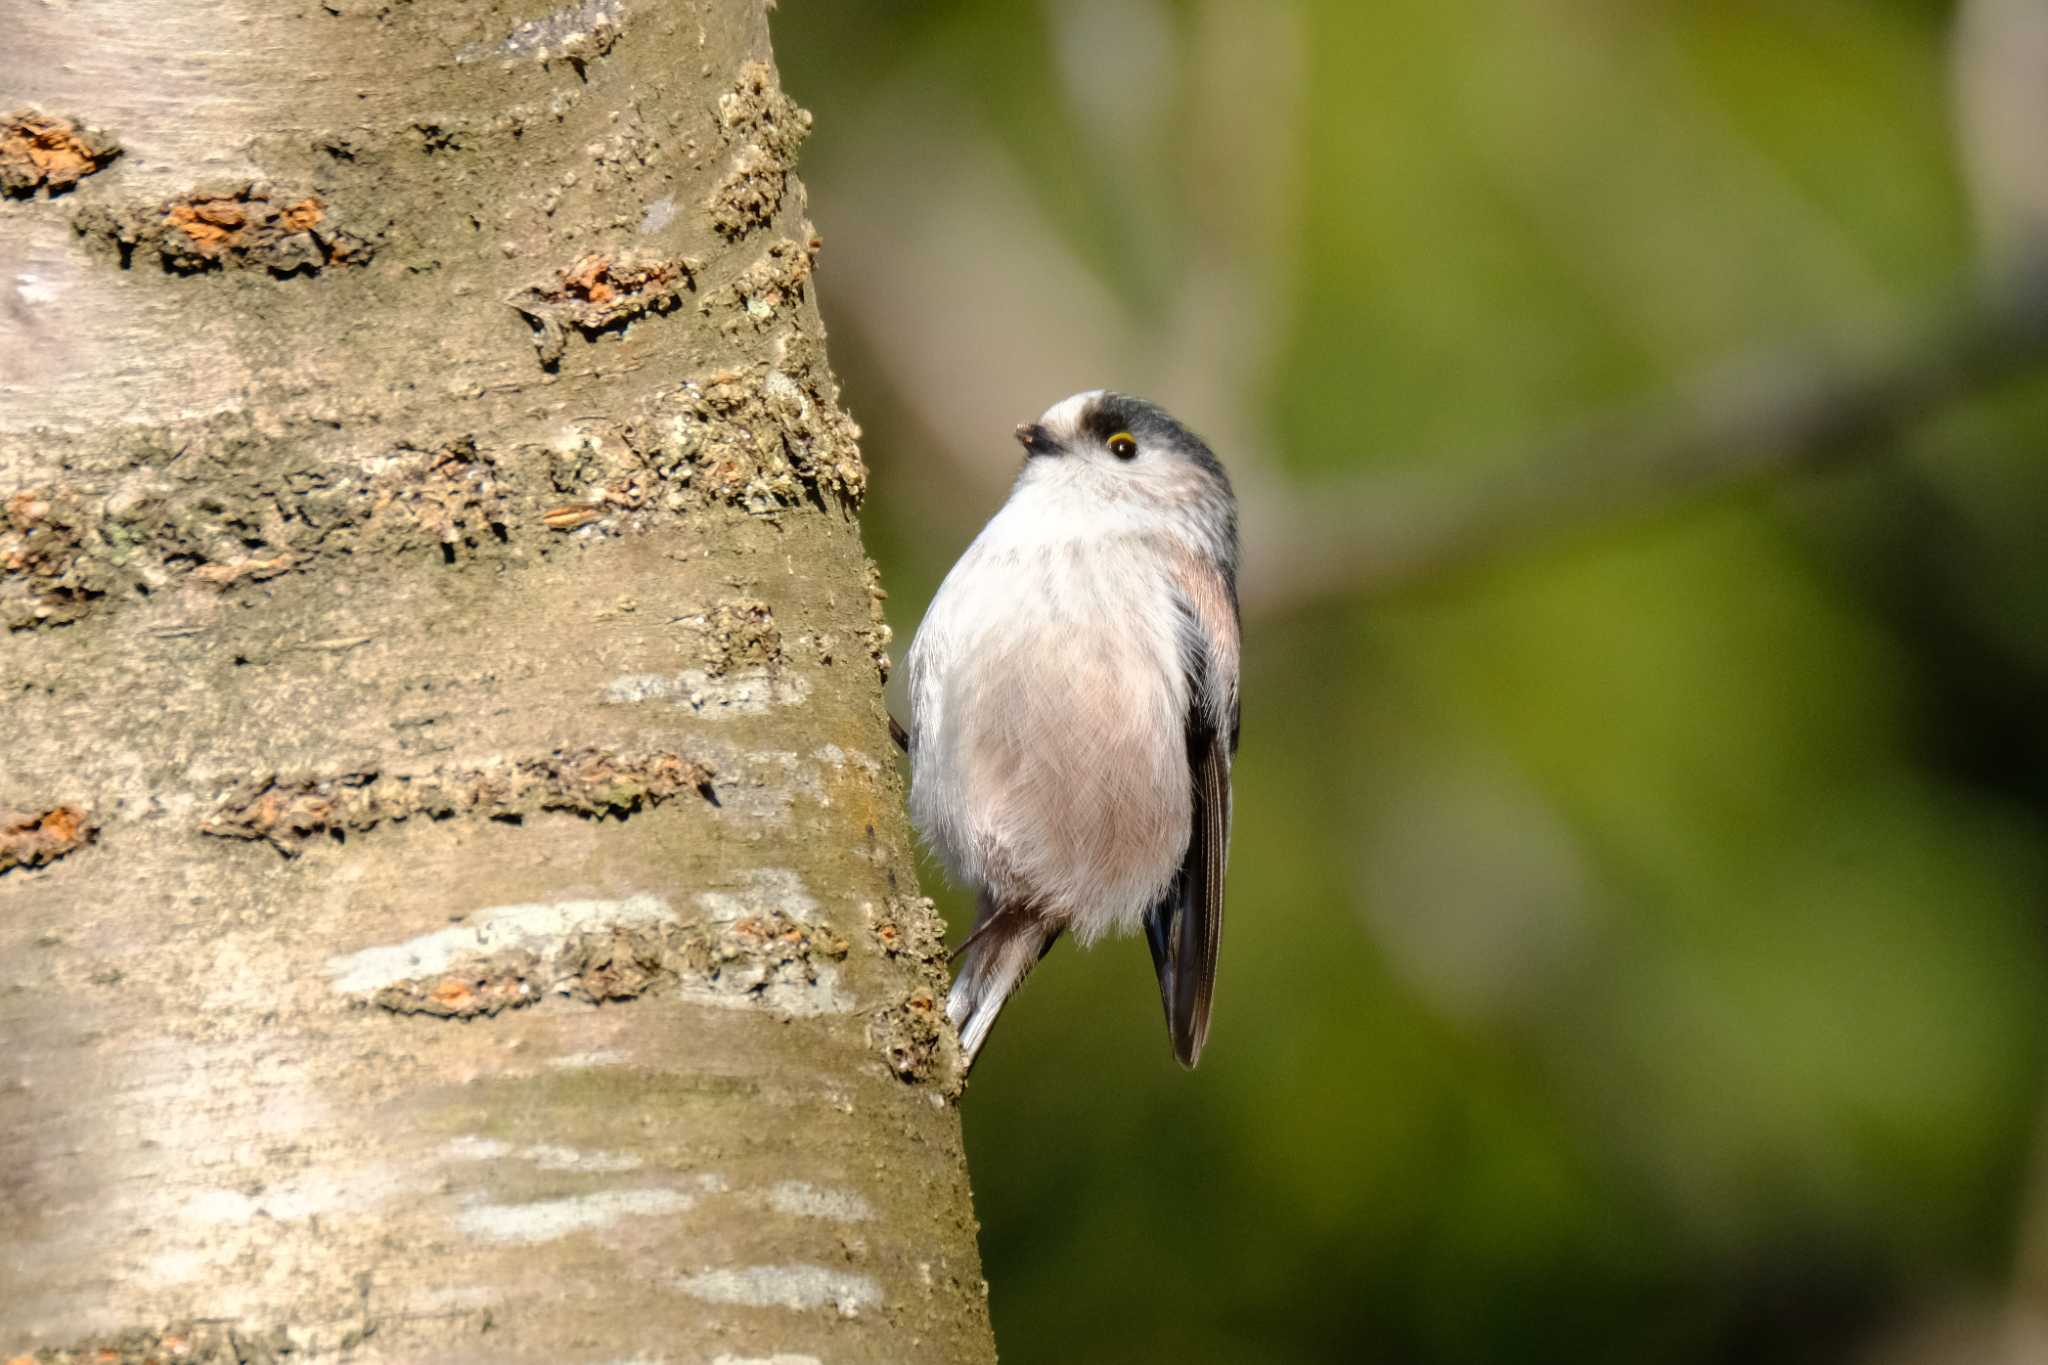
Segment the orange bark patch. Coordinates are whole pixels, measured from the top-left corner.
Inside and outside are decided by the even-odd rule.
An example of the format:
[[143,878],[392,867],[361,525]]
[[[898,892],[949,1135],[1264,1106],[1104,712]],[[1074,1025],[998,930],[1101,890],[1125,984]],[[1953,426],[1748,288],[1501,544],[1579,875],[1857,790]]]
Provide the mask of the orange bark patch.
[[588,301],[602,303],[614,297],[617,291],[608,278],[612,262],[607,258],[596,254],[584,258],[563,275],[562,292],[565,296],[578,297]]
[[318,198],[309,197],[295,204],[288,206],[281,214],[284,225],[292,231],[309,230],[324,220],[326,214]]
[[535,343],[544,367],[557,365],[565,348],[567,330],[573,328],[589,340],[606,331],[620,329],[638,317],[669,312],[679,305],[684,290],[694,287],[694,264],[684,259],[629,263],[598,252],[580,258],[549,283],[520,291],[507,301],[536,328]]
[[184,201],[175,201],[166,209],[166,221],[174,228],[184,233],[202,253],[218,254],[236,243],[248,224],[248,216],[234,200],[195,198]]
[[542,297],[553,302],[604,304],[623,298],[644,296],[672,288],[688,274],[679,262],[663,261],[641,264],[623,264],[601,254],[592,254],[582,258],[563,273],[558,288],[542,292]]
[[18,867],[38,867],[55,861],[93,841],[97,833],[97,826],[82,808],[72,805],[62,805],[37,813],[0,810],[0,874]]
[[138,249],[154,250],[175,273],[194,273],[221,268],[262,268],[280,276],[312,274],[330,266],[362,263],[371,253],[369,241],[333,224],[331,207],[315,193],[284,193],[264,182],[251,182],[217,190],[193,190],[156,205],[117,211],[99,207],[79,214],[76,226],[81,235],[112,241],[127,266]]
[[24,109],[0,118],[0,191],[25,198],[40,187],[48,194],[63,192],[106,165],[121,153],[119,144],[101,131],[81,128],[75,121]]

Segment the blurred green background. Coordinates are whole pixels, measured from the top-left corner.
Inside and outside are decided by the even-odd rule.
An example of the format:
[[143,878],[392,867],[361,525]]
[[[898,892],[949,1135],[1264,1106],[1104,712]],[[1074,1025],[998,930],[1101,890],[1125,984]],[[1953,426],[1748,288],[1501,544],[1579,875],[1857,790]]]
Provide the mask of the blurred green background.
[[[1823,469],[1748,480],[1561,537],[1526,536],[1485,561],[1380,577],[1342,527],[1402,526],[1417,478],[1484,493],[1495,470],[1597,505],[1601,430],[1614,412],[1657,415],[1698,377],[1855,364],[1909,341],[2027,233],[2048,131],[2027,118],[2027,0],[1700,0],[1066,0],[1008,4],[790,2],[775,19],[785,85],[819,117],[803,168],[825,247],[820,296],[874,477],[865,520],[902,652],[938,579],[1000,501],[1020,459],[1007,432],[1068,392],[1103,385],[1150,395],[1212,437],[1246,498],[1246,678],[1228,920],[1214,1034],[1197,1073],[1173,1065],[1143,944],[1058,949],[1007,1010],[963,1103],[997,1335],[1005,1362],[1929,1361],[2048,1358],[2043,985],[2048,969],[2048,363],[1901,424],[1879,419]],[[958,930],[970,906],[926,872]]]

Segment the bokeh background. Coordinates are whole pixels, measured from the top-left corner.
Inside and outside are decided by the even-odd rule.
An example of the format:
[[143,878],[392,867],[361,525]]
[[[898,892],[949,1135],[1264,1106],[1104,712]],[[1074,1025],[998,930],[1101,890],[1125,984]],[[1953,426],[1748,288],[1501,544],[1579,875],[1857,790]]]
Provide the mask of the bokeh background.
[[[820,296],[875,477],[865,520],[902,652],[938,579],[1001,499],[1020,459],[1008,431],[1069,391],[1107,385],[1153,396],[1214,439],[1246,501],[1244,735],[1217,1025],[1199,1072],[1173,1065],[1143,944],[1059,949],[1008,1010],[963,1102],[995,1323],[1005,1362],[1910,1362],[2048,1359],[2048,1014],[2048,352],[2015,273],[2048,210],[2048,4],[2017,0],[1053,0],[1015,4],[786,2],[775,20],[785,83],[819,118],[803,167],[825,243]],[[959,927],[967,904],[926,876]]]

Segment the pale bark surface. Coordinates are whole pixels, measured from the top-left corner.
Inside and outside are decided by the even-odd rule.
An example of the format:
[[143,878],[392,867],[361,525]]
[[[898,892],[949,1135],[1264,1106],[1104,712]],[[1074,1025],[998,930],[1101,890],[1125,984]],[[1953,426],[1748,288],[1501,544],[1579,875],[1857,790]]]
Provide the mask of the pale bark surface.
[[992,1360],[956,1111],[957,1049],[938,1021],[939,925],[920,898],[876,680],[884,640],[855,516],[865,474],[826,362],[809,276],[817,245],[790,164],[809,118],[780,94],[757,0],[583,0],[558,11],[495,0],[237,0],[199,5],[80,0],[11,6],[0,84],[0,249],[0,1359],[892,1361]]

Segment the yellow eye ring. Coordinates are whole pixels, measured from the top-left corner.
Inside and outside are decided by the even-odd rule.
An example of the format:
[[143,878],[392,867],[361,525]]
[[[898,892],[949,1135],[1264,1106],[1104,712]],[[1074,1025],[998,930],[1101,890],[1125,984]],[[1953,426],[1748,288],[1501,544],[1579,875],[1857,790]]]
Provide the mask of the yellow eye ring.
[[1137,442],[1129,432],[1121,432],[1109,438],[1107,443],[1109,450],[1120,459],[1127,460],[1134,458],[1138,452]]

